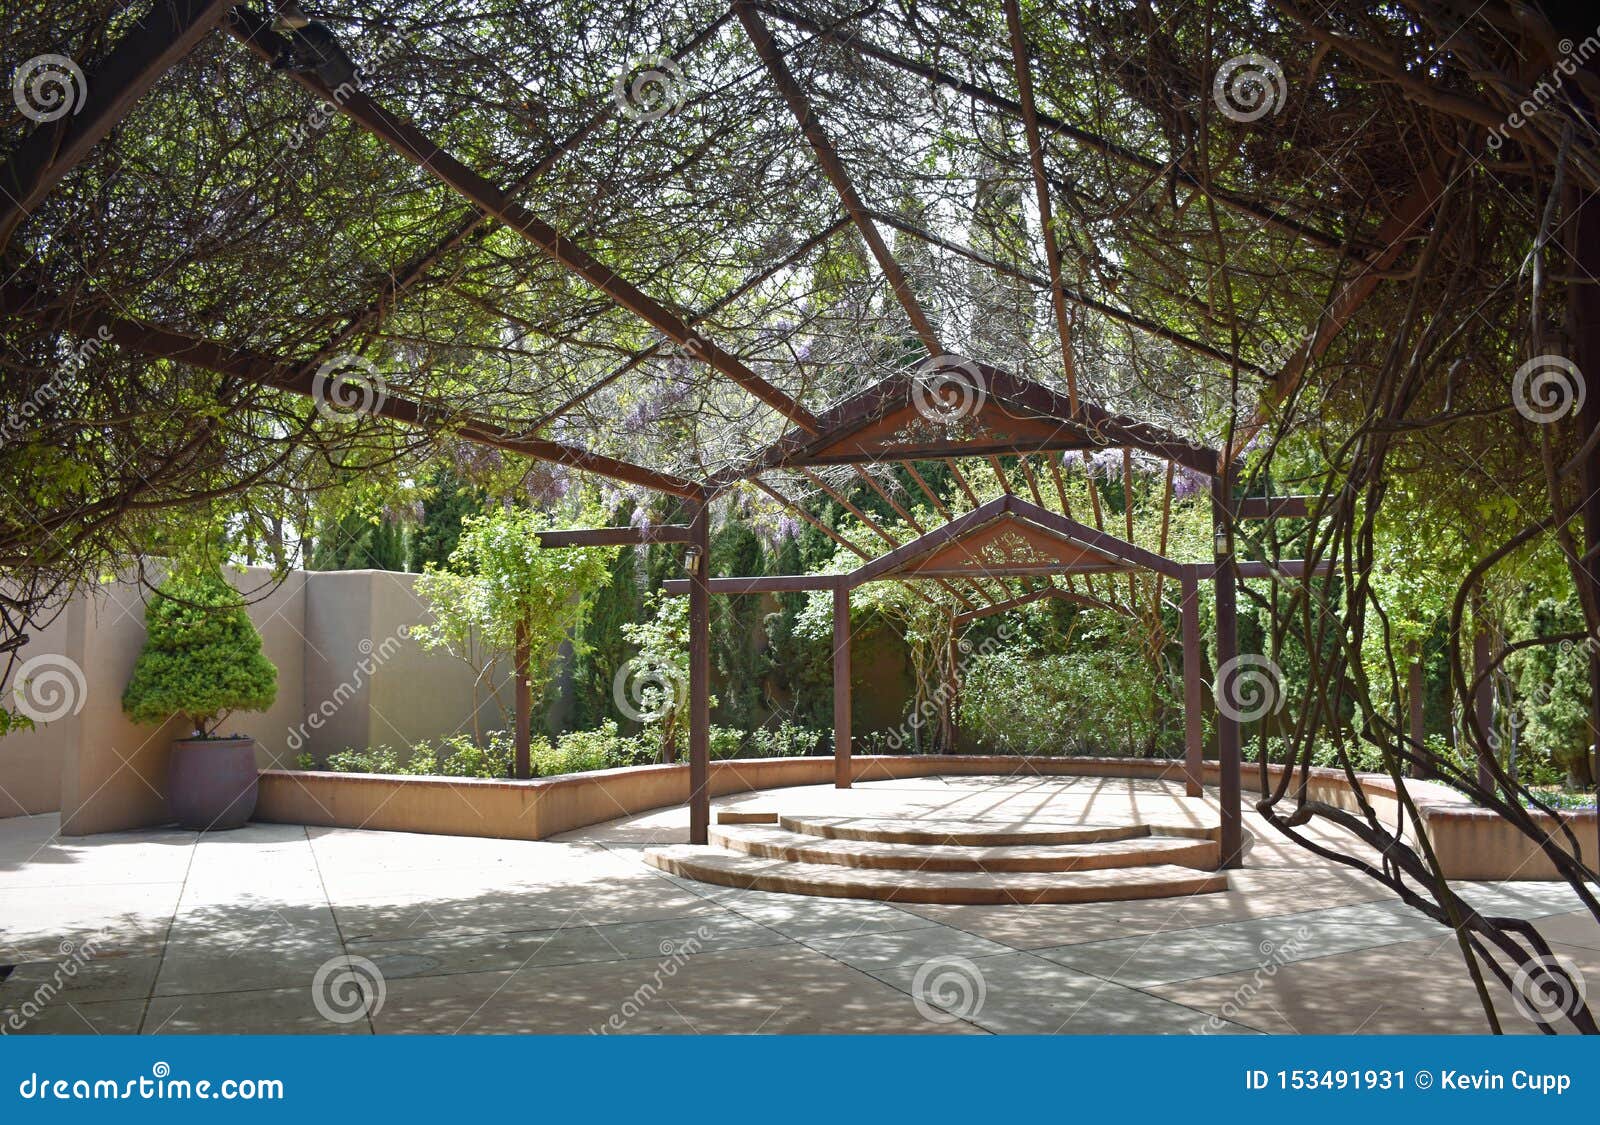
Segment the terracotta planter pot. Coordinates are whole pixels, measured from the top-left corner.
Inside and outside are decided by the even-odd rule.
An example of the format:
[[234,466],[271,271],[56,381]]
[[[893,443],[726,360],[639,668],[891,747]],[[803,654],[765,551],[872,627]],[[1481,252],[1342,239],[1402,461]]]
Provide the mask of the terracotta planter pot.
[[202,831],[217,831],[238,828],[253,816],[257,801],[258,785],[254,740],[247,738],[177,740],[173,743],[169,762],[167,795],[170,810],[182,827]]

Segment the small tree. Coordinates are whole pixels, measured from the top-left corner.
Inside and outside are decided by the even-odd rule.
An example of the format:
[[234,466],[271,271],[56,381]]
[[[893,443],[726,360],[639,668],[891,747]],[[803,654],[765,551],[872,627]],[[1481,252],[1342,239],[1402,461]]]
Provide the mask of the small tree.
[[187,716],[197,736],[210,737],[231,711],[265,711],[276,699],[277,668],[262,653],[261,637],[248,617],[243,598],[227,583],[219,567],[213,565],[177,568],[162,584],[145,608],[147,637],[122,699],[123,710],[138,722],[161,723],[178,713]]
[[557,653],[582,618],[586,597],[608,580],[616,548],[542,548],[538,535],[549,528],[545,515],[528,508],[506,508],[465,520],[446,572],[430,566],[417,580],[416,589],[433,614],[434,622],[411,632],[425,648],[455,651],[467,637],[490,659],[510,658],[516,679],[516,777],[530,776],[532,698],[545,689],[553,675]]
[[633,678],[637,687],[634,711],[629,714],[649,728],[656,728],[663,761],[669,763],[677,761],[680,704],[687,694],[690,674],[689,649],[688,597],[670,597],[658,591],[647,602],[654,615],[645,622],[622,625],[622,631],[627,640],[638,648]]

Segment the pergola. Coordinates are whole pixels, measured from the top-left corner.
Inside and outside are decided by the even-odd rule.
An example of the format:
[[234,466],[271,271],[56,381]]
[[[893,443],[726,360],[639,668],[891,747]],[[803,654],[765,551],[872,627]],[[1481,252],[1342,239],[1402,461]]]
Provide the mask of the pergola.
[[[1107,532],[1097,505],[1095,527],[1073,519],[1055,460],[1049,460],[1063,512],[1049,510],[1035,481],[1033,502],[1009,490],[839,575],[708,576],[704,518],[680,530],[691,544],[688,578],[667,581],[665,590],[690,599],[690,839],[705,844],[709,825],[709,597],[824,590],[832,592],[835,786],[851,786],[850,592],[865,583],[887,580],[941,583],[968,607],[951,620],[955,627],[1050,596],[1108,609],[1108,603],[1070,588],[1071,577],[1145,572],[1173,582],[1179,591],[1184,659],[1185,743],[1184,774],[1188,796],[1202,794],[1204,689],[1199,618],[1199,584],[1213,582],[1217,601],[1217,662],[1224,665],[1236,657],[1236,577],[1304,576],[1303,563],[1229,563],[1226,554],[1229,530],[1238,519],[1306,516],[1304,497],[1237,504],[1221,489],[1222,472],[1209,472],[1220,561],[1208,565],[1182,564]],[[906,464],[962,456],[1027,456],[1047,451],[1096,449],[1112,445],[1162,456],[1197,472],[1223,464],[1219,455],[1150,425],[1123,418],[1080,400],[1075,407],[1045,387],[979,364],[965,364],[954,393],[967,392],[966,408],[945,419],[927,405],[951,372],[938,366],[880,384],[827,412],[814,433],[796,429],[742,471],[719,478],[708,500],[744,477],[774,467],[804,470],[814,466],[896,460]],[[1239,723],[1221,708],[1216,717],[1222,796],[1222,853],[1226,867],[1241,863]],[[969,601],[952,584],[975,590],[1011,579],[1047,583],[1015,596]],[[1172,503],[1172,473],[1168,471],[1165,504]],[[1054,584],[1057,575],[1070,581],[1067,589]]]
[[[724,304],[751,292],[819,244],[850,231],[861,241],[926,358],[818,413],[708,331],[718,307],[690,311],[656,298],[523,198],[527,189],[617,112],[606,105],[514,182],[496,185],[393,106],[381,104],[358,85],[331,86],[311,70],[288,71],[286,76],[472,206],[471,215],[401,266],[309,356],[248,349],[124,315],[83,289],[63,293],[25,272],[0,284],[0,313],[82,336],[100,334],[131,355],[179,362],[278,390],[316,396],[318,370],[376,326],[444,259],[488,227],[511,231],[550,263],[662,337],[530,424],[509,426],[461,401],[446,402],[389,391],[371,414],[678,498],[683,518],[664,525],[548,533],[547,546],[681,542],[687,549],[687,577],[668,586],[689,597],[690,675],[688,706],[691,841],[705,843],[709,822],[710,596],[824,588],[833,592],[836,782],[850,784],[849,595],[861,583],[882,580],[937,583],[961,605],[960,624],[1046,596],[1096,602],[1086,583],[1094,577],[1143,571],[1178,588],[1183,629],[1187,785],[1199,793],[1202,701],[1198,592],[1203,581],[1215,587],[1217,663],[1237,656],[1237,583],[1242,577],[1304,578],[1303,564],[1241,561],[1235,535],[1240,520],[1306,516],[1304,499],[1239,497],[1239,454],[1395,266],[1440,196],[1439,180],[1427,170],[1376,230],[1347,241],[1246,193],[1204,182],[1184,164],[1141,154],[1039,109],[1034,99],[1031,50],[1016,0],[1004,3],[1015,98],[778,5],[736,0],[727,15],[676,50],[680,57],[698,49],[730,18],[737,22],[837,199],[842,214],[727,294]],[[1303,249],[1353,253],[1318,318],[1285,359],[1265,366],[1070,283],[1058,238],[1046,142],[1063,137],[1142,176],[1164,177]],[[768,20],[966,98],[1021,125],[1026,141],[1033,199],[1042,229],[1046,276],[1036,275],[867,202]],[[668,354],[704,367],[751,397],[791,427],[752,461],[703,476],[651,467],[550,434],[552,424],[615,381]],[[217,0],[173,0],[154,5],[90,74],[82,111],[36,129],[0,169],[0,246],[166,71],[219,26],[264,62],[278,58],[287,43],[265,13]],[[1089,312],[1184,353],[1264,381],[1262,405],[1219,451],[1091,402],[1074,359],[1074,317]],[[1047,292],[1061,361],[1047,383],[954,354],[886,237],[886,228]],[[875,557],[823,525],[818,528],[863,558],[856,570],[836,576],[712,577],[708,572],[711,504],[746,481],[808,520],[804,506],[763,474],[802,480],[853,513],[887,548]],[[1097,501],[1086,523],[1071,513],[1055,453],[1120,450],[1126,488],[1134,452],[1166,463],[1165,509],[1170,511],[1176,470],[1208,481],[1214,531],[1214,560],[1183,564],[1132,542],[1131,512],[1122,536],[1111,533]],[[1240,730],[1234,718],[1217,713],[1225,865],[1240,863]],[[918,534],[906,543],[889,534],[817,471],[842,465],[883,498]],[[946,522],[925,528],[873,473],[886,465],[905,471]],[[973,507],[958,515],[921,479],[916,464],[947,462]],[[974,391],[977,406],[948,417],[919,399],[949,384]],[[956,461],[988,462],[1004,495],[981,503]],[[1001,459],[1011,459],[1027,483],[1028,499],[1014,493]],[[1044,499],[1053,483],[1060,512]]]

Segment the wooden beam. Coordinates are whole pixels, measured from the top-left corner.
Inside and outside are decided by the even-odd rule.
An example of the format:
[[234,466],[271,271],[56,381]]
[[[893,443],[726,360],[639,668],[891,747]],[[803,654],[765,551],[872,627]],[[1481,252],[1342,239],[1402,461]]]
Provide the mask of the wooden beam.
[[[708,579],[708,589],[711,594],[734,596],[836,589],[841,583],[842,575],[768,575],[744,577],[715,577]],[[666,579],[662,585],[663,592],[670,596],[680,596],[690,592],[690,579]]]
[[1317,497],[1296,496],[1246,498],[1238,502],[1236,519],[1241,520],[1267,520],[1281,518],[1309,518],[1309,503]]
[[[107,314],[81,301],[70,302],[17,281],[0,282],[0,314],[55,324],[85,338],[100,336],[139,356],[180,362],[267,387],[313,398],[323,398],[316,375],[298,363],[235,348]],[[421,429],[444,429],[464,440],[687,498],[702,496],[703,487],[693,482],[563,444],[518,434],[471,415],[410,400],[387,392],[374,396],[369,414]]]
[[[1060,292],[1069,303],[1097,312],[1111,319],[1210,359],[1230,368],[1236,366],[1268,379],[1274,374],[1218,348],[1171,329],[1157,321],[1092,297],[1075,288],[1063,284]],[[1050,280],[1000,260],[963,244],[936,234],[902,217],[874,211],[872,217],[921,241],[945,250],[1006,275],[1046,290],[1051,288]]]
[[[1181,164],[1153,159],[1045,112],[1038,112],[1039,121],[1054,134],[1064,136],[1082,146],[1127,163],[1146,172],[1170,174],[1191,189],[1215,200],[1218,204],[1326,249],[1339,250],[1345,245],[1342,239],[1302,224],[1279,211],[1233,191],[1205,183]],[[770,15],[822,39],[829,39],[852,51],[956,92],[1020,119],[1022,106],[1015,100],[930,65],[875,45],[856,32],[840,34],[836,27],[825,27],[805,16],[766,0],[759,7]]]
[[733,8],[779,92],[789,107],[824,173],[855,223],[917,334],[930,355],[942,355],[944,350],[932,325],[917,299],[903,271],[870,216],[837,152],[822,127],[811,103],[788,67],[771,33],[749,0],[735,0]]
[[1003,0],[1023,121],[1041,224],[1041,232],[1049,274],[1051,302],[1061,348],[1064,373],[1073,416],[1077,413],[1078,400],[1070,324],[1067,311],[1059,247],[1056,238],[1051,199],[1026,44],[1024,37],[1018,0]]
[[834,735],[835,787],[842,789],[851,788],[851,767],[852,729],[850,590],[840,584],[833,590],[833,638],[832,671]]
[[4,251],[14,231],[61,180],[126,116],[158,79],[215,29],[235,0],[154,0],[148,11],[135,22],[101,61],[85,74],[81,90],[75,86],[63,93],[66,98],[79,100],[78,108],[59,119],[38,123],[0,168],[0,252]]
[[[494,217],[473,206],[443,237],[388,274],[370,303],[344,319],[343,325],[323,345],[316,362],[337,351],[366,328],[381,320],[397,299],[428,274],[443,256],[495,222]],[[507,188],[508,194],[519,194],[548,172],[568,153],[588,139],[598,129],[618,113],[618,99],[606,98],[601,106],[574,130],[552,145]],[[681,58],[710,39],[731,16],[725,11],[686,41],[668,52],[670,58]],[[546,422],[547,418],[530,428],[536,431]]]
[[1306,341],[1290,356],[1252,417],[1235,432],[1226,456],[1230,462],[1266,427],[1273,409],[1296,394],[1311,363],[1323,356],[1344,327],[1377,288],[1384,273],[1394,265],[1426,218],[1432,214],[1446,188],[1431,168],[1425,165],[1416,185],[1380,228],[1378,236],[1382,248],[1373,260],[1363,263],[1355,275],[1345,282],[1321,314]]
[[553,530],[539,533],[538,538],[541,548],[559,548],[667,543],[688,543],[692,541],[693,527],[674,525],[648,525],[643,527],[619,527]]
[[[695,330],[684,318],[655,301],[582,246],[446,151],[412,123],[388,111],[359,90],[335,94],[313,74],[295,72],[291,77],[319,98],[324,99],[402,156],[508,227],[556,263],[679,345],[686,356],[707,364],[796,425],[815,432],[815,419],[789,396],[750,370],[744,363]],[[232,34],[263,59],[273,58],[282,41],[265,21],[240,9],[229,26]]]
[[1013,494],[1004,494],[860,567],[848,577],[851,587],[886,577],[896,577],[895,572],[910,562],[959,539],[996,519],[1009,515],[1033,524],[1055,535],[1090,548],[1123,564],[1177,577],[1184,571],[1182,565],[1053,512],[1040,508]]
[[707,582],[709,567],[709,507],[704,503],[695,503],[691,521],[693,546],[697,547],[689,574],[689,672],[690,844],[707,845],[710,819],[709,765],[710,757],[710,593]]

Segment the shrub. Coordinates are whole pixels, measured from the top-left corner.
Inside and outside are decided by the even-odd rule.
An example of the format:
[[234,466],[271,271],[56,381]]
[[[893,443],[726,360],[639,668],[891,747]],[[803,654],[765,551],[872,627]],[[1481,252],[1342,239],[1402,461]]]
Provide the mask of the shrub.
[[155,593],[145,609],[147,637],[121,701],[124,710],[137,722],[162,723],[175,714],[186,715],[197,733],[208,737],[232,710],[264,711],[275,701],[277,669],[262,653],[260,636],[249,619],[243,598],[228,584],[218,566],[176,569]]
[[1028,655],[1010,651],[973,657],[969,662],[960,692],[961,728],[984,748],[1005,753],[1049,754],[1074,753],[1146,754],[1153,747],[1173,742],[1172,733],[1160,726],[1161,700],[1147,663],[1116,649],[1084,649],[1065,655]]

